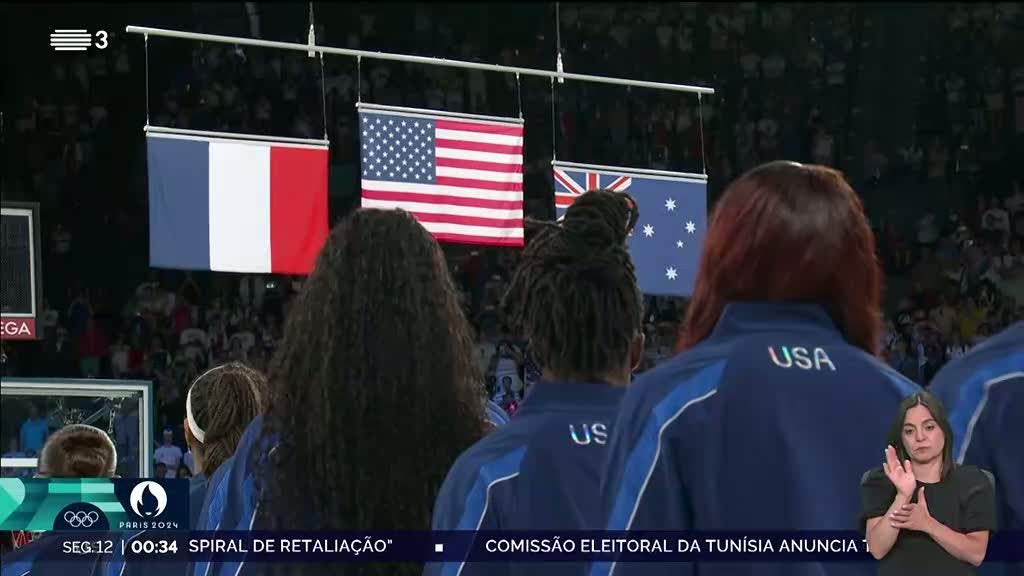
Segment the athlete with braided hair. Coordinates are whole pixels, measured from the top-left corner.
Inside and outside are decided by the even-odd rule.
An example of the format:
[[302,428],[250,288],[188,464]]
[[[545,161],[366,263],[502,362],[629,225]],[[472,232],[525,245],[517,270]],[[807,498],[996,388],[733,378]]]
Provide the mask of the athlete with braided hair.
[[[230,462],[247,426],[265,411],[268,395],[267,380],[263,374],[239,362],[230,362],[209,369],[194,380],[186,395],[184,428],[186,441],[193,455],[196,469],[191,480],[190,497],[190,527],[197,528],[209,486],[224,481],[224,475],[214,475],[226,463]],[[106,562],[106,573],[121,576],[176,576],[187,573],[187,566],[179,562],[127,560],[121,551],[115,550],[113,557]],[[132,540],[139,532],[121,534],[126,542]]]
[[194,475],[191,492],[191,505],[192,525],[195,526],[202,506],[209,480],[220,466],[232,456],[246,427],[257,416],[263,413],[266,405],[268,392],[266,379],[263,374],[239,362],[231,362],[210,369],[198,377],[189,389],[186,397],[185,438],[194,458],[196,469],[192,471]]
[[[599,489],[601,465],[616,409],[643,351],[642,300],[625,240],[637,219],[636,206],[627,194],[595,189],[577,198],[560,223],[528,222],[529,241],[501,306],[511,325],[523,333],[543,376],[530,390],[513,419],[462,454],[449,473],[436,500],[433,519],[434,530],[519,529],[567,530],[592,528],[600,523]],[[583,574],[584,565],[558,562],[545,564],[497,564],[427,565],[426,575],[461,569],[461,574]],[[488,486],[483,499],[469,498],[475,486]]]

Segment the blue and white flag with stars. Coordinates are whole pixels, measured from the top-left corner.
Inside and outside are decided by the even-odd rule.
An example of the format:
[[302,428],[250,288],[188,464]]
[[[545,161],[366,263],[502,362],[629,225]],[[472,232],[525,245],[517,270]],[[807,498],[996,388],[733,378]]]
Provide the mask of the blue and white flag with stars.
[[706,226],[707,204],[707,179],[704,175],[556,162],[552,164],[554,172],[556,216],[560,219],[568,206],[586,191],[596,189],[627,191],[635,200],[639,209],[639,219],[628,241],[631,254],[636,270],[639,287],[644,294],[655,295],[688,296],[693,292]]

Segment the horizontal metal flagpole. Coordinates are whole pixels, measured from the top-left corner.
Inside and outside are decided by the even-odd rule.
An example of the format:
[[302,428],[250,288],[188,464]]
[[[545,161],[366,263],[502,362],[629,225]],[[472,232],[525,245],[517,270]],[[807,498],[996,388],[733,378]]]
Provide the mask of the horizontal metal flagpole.
[[487,122],[498,124],[523,124],[525,120],[518,118],[491,116],[465,113],[451,112],[442,110],[413,108],[385,105],[371,104],[360,102],[355,105],[358,110],[365,110],[371,112],[388,112],[404,116],[415,117],[429,119],[439,116],[449,118],[455,118]]
[[323,148],[329,146],[329,140],[324,140],[247,134],[199,130],[184,129],[145,125],[144,132],[159,135],[166,135],[170,137],[182,137],[194,139],[199,138],[217,138],[233,140],[240,140],[261,141],[294,144]]
[[628,86],[643,88],[700,94],[715,94],[714,89],[707,87],[647,81],[592,75],[579,74],[438,58],[320,46],[313,44],[304,44],[189,32],[137,26],[126,26],[126,32],[128,33],[211,42],[308,52],[403,62],[508,73],[516,73],[524,75]]
[[564,168],[584,170],[594,170],[613,174],[629,176],[632,175],[637,175],[667,178],[675,180],[683,179],[694,180],[706,183],[708,179],[707,175],[693,173],[677,172],[649,169],[631,168],[579,163],[559,161],[552,161],[552,166]]

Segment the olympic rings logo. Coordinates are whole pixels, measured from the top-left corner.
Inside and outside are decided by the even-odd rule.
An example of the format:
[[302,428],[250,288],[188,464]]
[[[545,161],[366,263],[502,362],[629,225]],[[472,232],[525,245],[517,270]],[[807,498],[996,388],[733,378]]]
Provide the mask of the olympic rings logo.
[[63,517],[66,523],[74,528],[87,528],[92,527],[99,519],[99,514],[95,511],[86,512],[82,511],[77,512],[69,510],[64,513]]

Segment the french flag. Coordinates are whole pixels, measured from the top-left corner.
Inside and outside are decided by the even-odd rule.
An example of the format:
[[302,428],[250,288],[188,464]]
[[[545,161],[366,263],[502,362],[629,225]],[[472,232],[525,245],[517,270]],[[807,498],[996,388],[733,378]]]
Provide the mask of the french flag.
[[328,233],[327,185],[328,175],[328,151],[326,146],[147,132],[148,180],[150,234],[150,266],[158,268],[256,273],[309,274]]

